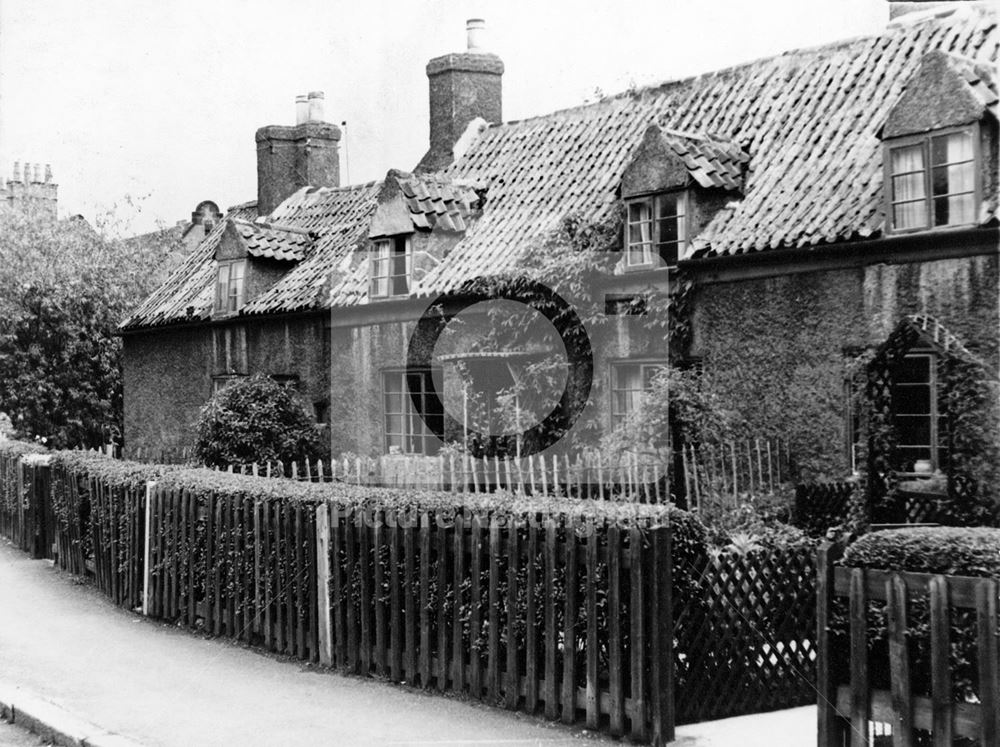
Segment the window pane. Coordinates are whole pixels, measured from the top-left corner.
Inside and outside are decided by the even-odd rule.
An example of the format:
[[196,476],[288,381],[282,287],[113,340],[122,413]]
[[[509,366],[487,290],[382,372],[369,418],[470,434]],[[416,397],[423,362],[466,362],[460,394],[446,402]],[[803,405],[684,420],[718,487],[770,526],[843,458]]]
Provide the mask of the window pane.
[[898,383],[930,383],[930,369],[931,357],[927,355],[907,355],[897,366],[893,374],[894,380]]
[[898,385],[893,392],[893,408],[897,414],[930,414],[930,386],[920,384],[913,384],[911,385]]
[[385,409],[386,413],[395,413],[397,414],[403,412],[403,396],[401,392],[396,391],[394,392],[387,392],[385,395]]
[[216,308],[219,310],[224,310],[226,306],[228,290],[229,269],[230,265],[221,265],[218,269],[217,287],[216,294]]
[[893,207],[893,225],[899,229],[906,229],[923,227],[927,225],[926,212],[926,206],[924,201],[899,204]]
[[931,138],[932,164],[937,165],[971,160],[973,156],[972,139],[971,132],[965,131]]
[[917,144],[915,145],[897,148],[893,148],[890,153],[891,171],[892,175],[923,171],[924,167],[923,144]]
[[387,434],[403,434],[403,427],[404,417],[401,415],[387,415],[386,420],[386,428]]
[[973,163],[966,163],[933,168],[933,182],[932,191],[935,196],[973,191],[974,185],[974,178]]
[[904,202],[925,198],[925,190],[924,175],[922,171],[918,173],[902,175],[893,177],[893,202]]
[[971,194],[935,198],[934,204],[935,226],[947,225],[956,225],[973,222],[973,198]]
[[642,374],[643,388],[648,391],[652,389],[652,384],[653,378],[664,368],[658,364],[648,365],[642,367]]
[[629,204],[629,222],[632,223],[644,222],[650,219],[648,202],[644,201],[634,202]]
[[672,193],[659,196],[657,202],[657,218],[673,217],[683,212],[682,209],[682,197],[676,193]]
[[659,219],[659,242],[664,243],[675,242],[680,238],[679,233],[679,221],[677,218]]
[[931,439],[930,416],[916,416],[896,416],[896,430],[899,446],[930,446]]

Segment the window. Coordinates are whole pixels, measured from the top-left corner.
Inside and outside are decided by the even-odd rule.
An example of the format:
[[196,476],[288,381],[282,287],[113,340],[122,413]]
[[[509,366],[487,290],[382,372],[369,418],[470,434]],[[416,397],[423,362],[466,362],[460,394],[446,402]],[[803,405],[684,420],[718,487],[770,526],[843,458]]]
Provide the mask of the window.
[[605,314],[611,316],[643,316],[648,314],[648,300],[646,296],[642,295],[616,295],[612,294],[605,296]]
[[629,201],[626,231],[626,268],[636,268],[665,267],[675,265],[684,248],[686,240],[686,192],[676,192],[657,195]]
[[220,263],[218,269],[215,305],[216,313],[236,313],[244,304],[244,290],[245,260],[235,262]]
[[628,416],[639,409],[643,395],[651,390],[653,377],[667,365],[664,361],[656,362],[625,362],[613,364],[611,368],[611,415],[612,427],[619,427]]
[[976,192],[975,183],[976,169],[973,132],[967,129],[961,131],[907,139],[901,144],[890,148],[888,162],[892,227],[896,232],[944,226],[969,224],[975,221]]
[[284,387],[294,390],[298,389],[300,381],[300,377],[296,374],[271,374],[270,378],[277,383]]
[[414,406],[411,392],[420,399],[425,416],[440,430],[443,426],[443,411],[440,406],[434,407],[427,396],[432,380],[432,370],[427,369],[420,371],[395,370],[382,372],[383,388],[385,439],[386,452],[391,453],[426,455],[436,455],[442,445]]
[[371,261],[369,294],[370,298],[383,298],[408,295],[410,287],[411,259],[411,246],[409,236],[398,236],[375,242],[374,253]]
[[246,377],[242,375],[221,375],[212,377],[212,392],[213,396],[217,393],[231,384]]
[[930,460],[934,468],[941,468],[945,450],[940,447],[939,434],[946,425],[945,420],[938,412],[937,394],[937,358],[932,352],[907,354],[894,370],[891,398],[898,450],[901,458],[900,469],[912,472],[916,461],[922,459]]

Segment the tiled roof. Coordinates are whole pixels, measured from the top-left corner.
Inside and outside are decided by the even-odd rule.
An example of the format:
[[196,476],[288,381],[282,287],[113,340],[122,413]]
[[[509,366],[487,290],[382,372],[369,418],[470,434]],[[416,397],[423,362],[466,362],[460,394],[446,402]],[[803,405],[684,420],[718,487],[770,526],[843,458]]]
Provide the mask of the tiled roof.
[[255,224],[240,220],[231,220],[234,226],[246,245],[248,253],[252,256],[287,261],[301,261],[314,240],[310,232],[304,230],[264,224]]
[[[671,82],[527,120],[486,127],[456,162],[440,173],[401,183],[414,221],[466,231],[445,258],[424,275],[413,291],[423,297],[458,288],[468,278],[514,269],[520,257],[543,244],[564,217],[574,213],[599,222],[612,214],[623,173],[650,124],[670,132],[698,184],[727,185],[740,174],[744,187],[689,245],[688,256],[728,255],[879,237],[884,226],[882,146],[877,132],[926,53],[939,50],[980,63],[966,65],[966,79],[985,97],[996,89],[982,65],[995,65],[1000,39],[994,12],[984,6],[959,7],[918,21],[893,23],[880,35],[798,51],[683,80]],[[272,223],[313,231],[319,236],[306,258],[242,313],[271,313],[365,303],[367,263],[352,261],[351,250],[365,239],[381,183],[338,189],[301,190],[266,218]],[[203,317],[211,310],[215,230],[176,274],[123,325],[133,327],[183,320],[187,306]],[[485,207],[469,222],[470,194],[454,187],[461,184],[486,186]],[[979,210],[982,222],[997,220],[996,200]],[[332,276],[332,289],[325,295],[324,282]]]
[[[331,271],[350,261],[353,249],[365,236],[381,184],[373,183],[335,189],[323,188],[315,189],[303,188],[280,205],[269,217],[273,223],[314,232],[318,235],[305,259],[297,264],[272,287],[244,307],[242,314],[277,313],[323,308]],[[124,330],[210,318],[213,304],[216,266],[213,255],[228,222],[228,218],[221,222],[187,259],[120,327]]]
[[947,54],[949,64],[968,84],[974,95],[980,102],[996,116],[998,100],[998,91],[995,76],[994,66],[988,66],[971,59],[953,54]]
[[257,208],[257,200],[250,201],[229,207],[225,217],[252,222],[257,219],[258,215]]
[[467,227],[467,221],[480,204],[480,196],[472,185],[459,181],[454,182],[427,175],[410,175],[398,179],[408,209],[414,226],[419,229],[437,229],[449,231],[464,232]]
[[749,155],[742,150],[739,145],[727,139],[710,135],[700,135],[670,130],[663,132],[664,139],[686,166],[691,177],[703,188],[720,188],[730,190],[738,190],[742,188],[745,165],[749,162]]
[[[805,246],[880,235],[884,224],[882,145],[876,133],[926,52],[940,49],[994,66],[1000,42],[995,13],[984,7],[960,7],[951,12],[917,22],[893,24],[880,35],[790,53],[519,122],[489,127],[458,161],[442,173],[489,184],[489,201],[475,228],[421,284],[426,293],[457,288],[465,278],[514,267],[520,253],[540,244],[565,215],[576,212],[600,221],[615,206],[615,191],[632,153],[650,124],[681,132],[711,132],[738,144],[751,156],[742,199],[730,202],[692,243],[691,253],[723,255]],[[996,220],[995,202],[982,211],[984,220]]]

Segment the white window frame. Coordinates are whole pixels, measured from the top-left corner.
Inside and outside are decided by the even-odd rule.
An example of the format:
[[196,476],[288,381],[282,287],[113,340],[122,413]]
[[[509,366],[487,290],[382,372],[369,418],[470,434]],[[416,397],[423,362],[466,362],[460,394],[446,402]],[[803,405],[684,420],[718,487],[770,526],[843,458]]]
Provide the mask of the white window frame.
[[[886,233],[902,234],[959,228],[975,225],[982,194],[981,173],[980,132],[978,123],[968,126],[947,128],[917,135],[894,138],[885,142],[884,153],[884,166]],[[933,177],[935,168],[959,165],[971,162],[972,173],[972,190],[942,195],[933,195]],[[943,164],[932,164],[933,152],[932,141],[959,133],[970,135],[972,147],[972,156],[970,160]],[[935,210],[935,200],[956,195],[969,195],[972,202],[971,221],[934,224]],[[923,173],[923,197],[908,201],[895,199],[894,177]],[[895,150],[921,146],[923,165],[919,171],[893,173],[892,154]],[[917,226],[897,227],[895,219],[895,205],[922,202],[923,223]]]
[[214,309],[216,314],[230,315],[238,313],[245,302],[245,291],[247,263],[245,259],[238,260],[219,261],[216,276],[216,284]]
[[[626,199],[625,234],[624,240],[625,270],[636,270],[671,267],[682,257],[688,242],[690,203],[687,190],[681,190],[647,195]],[[668,220],[677,220],[677,240],[665,241],[661,235],[662,222]],[[660,207],[667,198],[676,198],[677,213],[660,218]],[[664,260],[662,253],[663,248],[672,245],[676,247],[676,256],[672,261]],[[645,206],[648,217],[633,221],[633,207]],[[632,240],[634,228],[639,227],[640,234],[644,223],[647,227],[647,234],[637,242]]]
[[[636,400],[641,403],[642,396],[652,390],[646,385],[647,377],[647,372],[651,372],[650,379],[662,370],[666,368],[668,364],[666,360],[658,359],[622,359],[610,362],[608,378],[609,390],[609,408],[610,424],[613,430],[622,425],[635,410],[627,405],[623,410],[619,410],[617,403],[619,393],[629,393],[637,395]],[[637,367],[641,388],[625,387],[621,386],[619,379],[622,369]],[[630,402],[633,397],[627,397],[625,401]]]
[[[369,298],[395,298],[409,295],[412,283],[412,244],[411,237],[401,235],[375,240],[369,264]],[[399,251],[401,244],[404,249],[401,255]]]
[[[392,453],[391,447],[398,446],[400,454],[434,456],[444,444],[431,430],[413,405],[407,376],[419,376],[422,389],[416,394],[423,397],[426,392],[428,379],[433,379],[436,368],[415,370],[401,369],[382,369],[381,376],[383,411],[382,416],[384,447],[386,454]],[[399,410],[391,409],[389,403],[391,395],[400,397]],[[399,431],[390,429],[390,418],[398,418],[400,425]]]
[[935,469],[943,469],[940,441],[940,433],[942,414],[939,410],[938,393],[939,389],[938,372],[938,355],[935,351],[925,349],[908,352],[903,358],[927,358],[928,378],[927,382],[893,382],[892,387],[894,391],[901,387],[922,387],[928,389],[928,413],[901,413],[897,411],[894,397],[892,417],[897,428],[903,418],[927,418],[929,422],[929,444],[903,444],[897,440],[897,448],[904,450],[927,449],[930,461]]

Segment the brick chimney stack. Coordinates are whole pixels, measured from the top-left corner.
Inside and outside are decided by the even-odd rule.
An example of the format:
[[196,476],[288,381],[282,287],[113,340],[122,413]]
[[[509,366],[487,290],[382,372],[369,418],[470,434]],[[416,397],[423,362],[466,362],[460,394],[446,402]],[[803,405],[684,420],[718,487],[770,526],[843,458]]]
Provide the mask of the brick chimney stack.
[[5,204],[14,209],[29,210],[41,218],[54,220],[57,216],[57,205],[58,185],[53,182],[51,165],[24,161],[22,174],[21,161],[16,161],[13,165],[12,179],[0,180],[0,204]]
[[323,121],[323,92],[311,92],[308,97],[300,96],[296,98],[296,126],[273,125],[262,127],[256,133],[258,176],[258,192],[257,209],[259,215],[268,215],[284,200],[302,187],[339,187],[339,143],[342,133],[336,125]]
[[504,67],[502,60],[495,54],[484,50],[485,21],[481,19],[469,19],[467,23],[467,51],[460,53],[453,53],[434,58],[427,64],[426,71],[429,80],[430,148],[416,169],[423,171],[434,171],[449,165],[453,159],[452,149],[473,119],[481,118],[491,123],[502,122],[502,78]]

